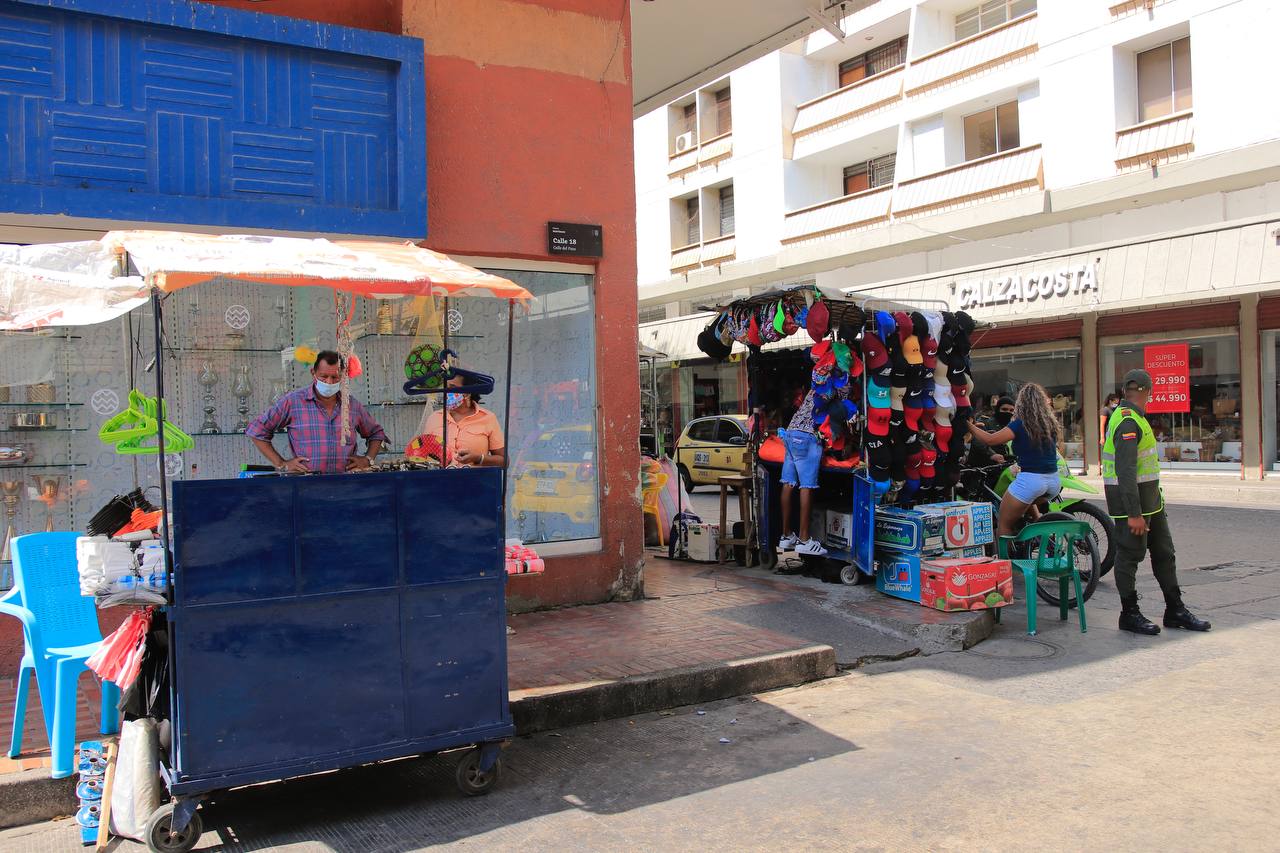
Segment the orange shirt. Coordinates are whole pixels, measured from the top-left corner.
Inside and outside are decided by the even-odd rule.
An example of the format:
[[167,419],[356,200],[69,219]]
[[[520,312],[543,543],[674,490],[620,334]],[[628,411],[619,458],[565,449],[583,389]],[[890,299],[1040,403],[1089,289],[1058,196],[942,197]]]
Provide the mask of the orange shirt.
[[[477,406],[475,412],[460,421],[450,418],[447,431],[447,444],[450,458],[456,458],[457,452],[462,447],[478,458],[485,453],[504,449],[505,443],[500,425],[495,415],[486,409]],[[443,432],[443,410],[437,410],[427,418],[424,433],[435,435],[439,440]]]

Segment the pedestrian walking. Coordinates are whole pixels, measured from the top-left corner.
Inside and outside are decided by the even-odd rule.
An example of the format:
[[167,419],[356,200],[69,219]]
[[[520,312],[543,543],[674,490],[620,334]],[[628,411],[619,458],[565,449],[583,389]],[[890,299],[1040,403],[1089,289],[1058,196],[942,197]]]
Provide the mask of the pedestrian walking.
[[1206,632],[1211,626],[1209,622],[1196,617],[1184,605],[1177,579],[1174,545],[1159,483],[1160,465],[1157,441],[1145,414],[1151,398],[1152,380],[1146,370],[1136,369],[1125,374],[1122,390],[1124,398],[1109,418],[1102,456],[1102,465],[1105,495],[1109,513],[1116,521],[1117,551],[1114,570],[1122,605],[1118,628],[1138,634],[1155,635],[1162,630],[1140,612],[1135,584],[1138,566],[1150,551],[1153,572],[1161,588],[1165,600],[1164,627]]
[[1107,395],[1104,401],[1102,409],[1100,411],[1099,434],[1099,446],[1105,443],[1107,432],[1107,425],[1111,415],[1119,404],[1121,399],[1120,393],[1112,392]]

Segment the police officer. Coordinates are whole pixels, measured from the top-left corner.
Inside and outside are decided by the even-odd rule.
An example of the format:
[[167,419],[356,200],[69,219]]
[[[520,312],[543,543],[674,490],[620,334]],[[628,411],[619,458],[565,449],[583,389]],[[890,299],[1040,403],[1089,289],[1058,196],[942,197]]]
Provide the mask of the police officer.
[[1210,630],[1210,623],[1193,615],[1183,604],[1176,574],[1175,552],[1159,482],[1160,463],[1155,435],[1144,414],[1151,398],[1152,380],[1146,371],[1139,369],[1127,372],[1122,387],[1123,397],[1108,421],[1102,459],[1104,486],[1109,515],[1116,520],[1117,552],[1115,563],[1115,577],[1122,604],[1119,629],[1150,636],[1160,633],[1160,627],[1148,620],[1139,609],[1135,585],[1138,566],[1150,551],[1153,572],[1162,590],[1166,606],[1163,622],[1165,627],[1199,631]]

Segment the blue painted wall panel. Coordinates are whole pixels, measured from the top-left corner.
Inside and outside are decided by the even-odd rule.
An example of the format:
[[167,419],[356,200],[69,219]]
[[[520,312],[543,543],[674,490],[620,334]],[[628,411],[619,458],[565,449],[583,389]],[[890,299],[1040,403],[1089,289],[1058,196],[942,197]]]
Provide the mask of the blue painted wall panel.
[[424,81],[422,40],[167,0],[0,0],[0,212],[411,237],[426,236]]

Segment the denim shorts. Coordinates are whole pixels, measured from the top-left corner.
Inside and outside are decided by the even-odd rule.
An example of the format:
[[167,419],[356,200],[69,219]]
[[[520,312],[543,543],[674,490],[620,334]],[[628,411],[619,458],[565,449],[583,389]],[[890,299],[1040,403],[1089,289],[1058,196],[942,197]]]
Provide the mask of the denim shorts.
[[822,453],[822,444],[816,435],[807,432],[792,430],[781,430],[780,434],[784,440],[785,454],[780,480],[783,484],[808,489],[817,489]]
[[1061,482],[1058,473],[1045,474],[1020,471],[1010,485],[1008,491],[1014,498],[1029,505],[1043,497],[1054,498],[1061,490]]

